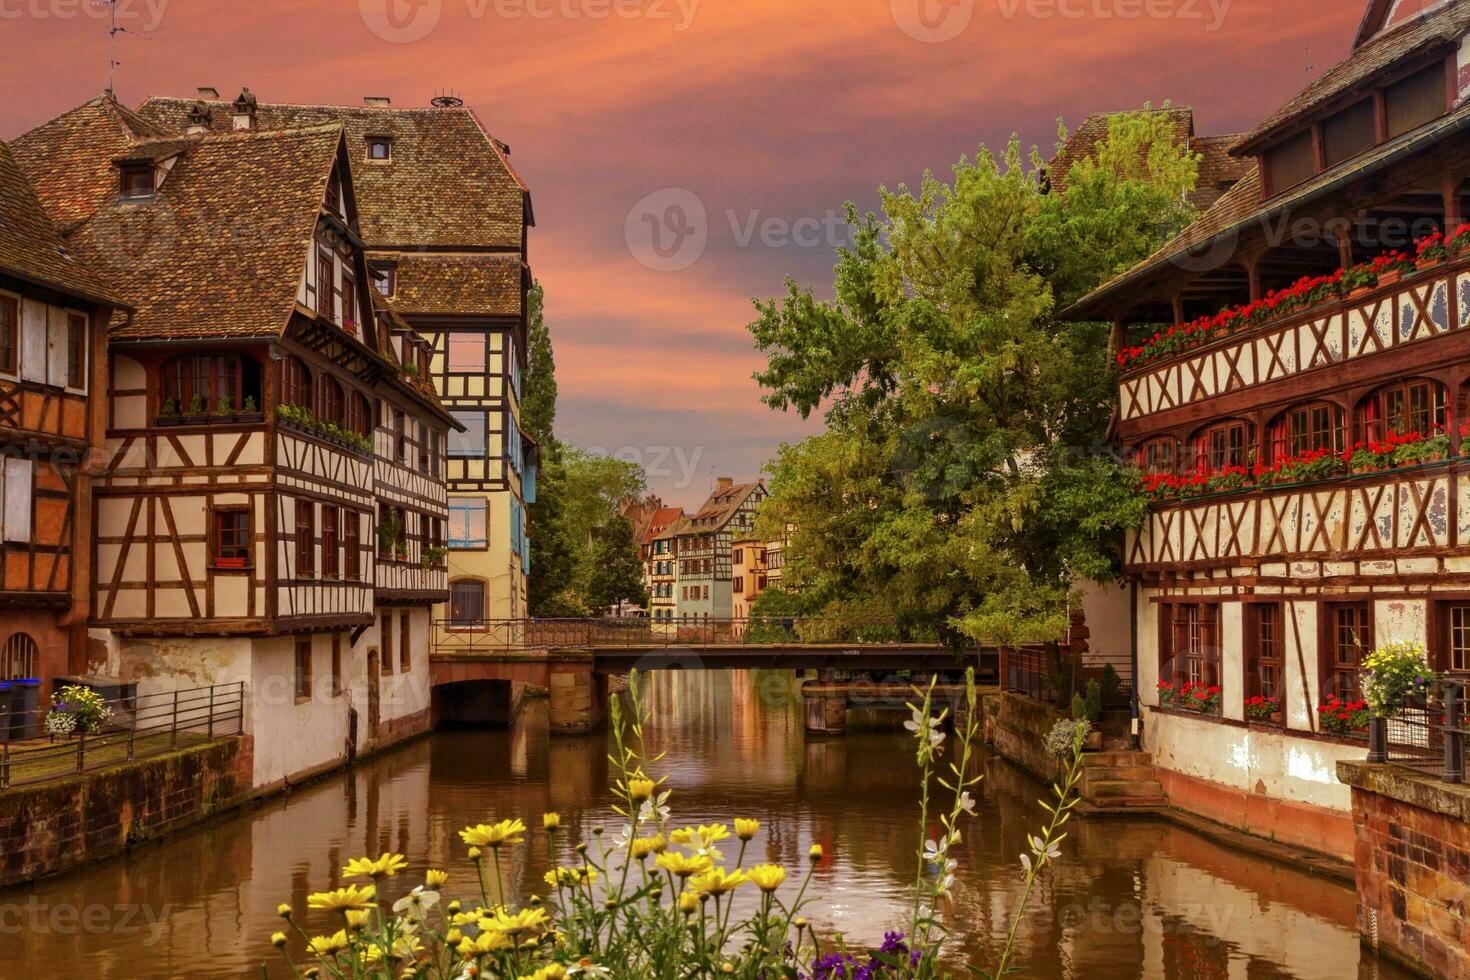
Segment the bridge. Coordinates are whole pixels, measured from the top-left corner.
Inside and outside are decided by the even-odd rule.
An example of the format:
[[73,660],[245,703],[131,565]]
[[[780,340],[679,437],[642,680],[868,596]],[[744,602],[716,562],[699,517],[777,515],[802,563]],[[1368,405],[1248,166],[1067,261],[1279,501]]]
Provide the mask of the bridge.
[[499,713],[507,713],[516,685],[536,685],[550,689],[552,731],[581,732],[597,727],[604,718],[608,675],[666,669],[747,669],[816,670],[829,685],[839,672],[879,672],[958,673],[973,666],[981,683],[996,683],[1001,655],[994,646],[956,650],[933,639],[908,635],[891,621],[795,617],[778,618],[655,620],[644,618],[524,619],[436,623],[430,661],[436,712],[450,720],[499,721]]

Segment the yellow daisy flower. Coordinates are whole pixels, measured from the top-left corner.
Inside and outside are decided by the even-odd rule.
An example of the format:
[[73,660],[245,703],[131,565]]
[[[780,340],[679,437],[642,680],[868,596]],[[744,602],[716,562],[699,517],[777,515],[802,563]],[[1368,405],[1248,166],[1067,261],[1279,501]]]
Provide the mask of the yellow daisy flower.
[[310,938],[308,946],[311,952],[319,957],[324,958],[332,956],[346,949],[348,944],[347,937],[345,931],[340,930],[331,936],[319,936]]
[[554,886],[571,887],[585,884],[589,885],[595,882],[599,875],[595,868],[561,867],[545,873],[544,879],[548,884]]
[[757,885],[760,890],[768,893],[773,892],[784,882],[787,873],[783,867],[773,864],[760,864],[749,869],[746,873],[748,878]]
[[484,847],[497,848],[506,844],[524,844],[523,834],[528,830],[525,825],[519,818],[501,821],[491,825],[482,824],[466,828],[459,832],[462,840],[473,847]]
[[394,876],[408,864],[403,855],[384,853],[378,859],[360,858],[351,860],[342,870],[343,875],[348,878],[368,877],[378,880]]
[[636,778],[628,781],[628,791],[632,800],[641,801],[649,799],[652,795],[656,787],[655,781],[644,778]]
[[559,813],[553,812],[548,812],[543,814],[543,828],[549,831],[557,829],[561,826],[561,817]]
[[426,887],[435,890],[442,888],[448,882],[448,875],[447,871],[436,869],[431,869],[426,872],[425,881]]
[[658,856],[656,860],[657,866],[680,878],[686,878],[706,872],[713,866],[711,860],[707,857],[695,855],[691,856],[686,856],[677,852],[668,852]]
[[689,891],[685,891],[680,894],[678,898],[678,908],[686,915],[690,915],[698,911],[700,903],[698,893]]
[[750,841],[755,836],[759,829],[759,822],[752,819],[745,819],[737,818],[734,822],[735,831],[738,838],[743,841]]
[[463,937],[455,949],[462,957],[469,958],[480,956],[513,948],[515,944],[512,938],[502,933],[485,931],[473,938]]
[[715,867],[704,873],[689,880],[689,887],[698,892],[703,892],[715,895],[722,895],[732,892],[749,880],[743,871],[726,872],[723,868]]
[[376,894],[375,886],[361,886],[349,885],[332,891],[312,894],[308,896],[308,908],[330,911],[344,911],[351,909],[367,908],[373,905]]
[[493,917],[481,919],[479,925],[482,930],[500,933],[514,938],[522,935],[539,933],[545,930],[549,922],[547,914],[543,909],[523,909],[513,913],[501,910],[495,913]]

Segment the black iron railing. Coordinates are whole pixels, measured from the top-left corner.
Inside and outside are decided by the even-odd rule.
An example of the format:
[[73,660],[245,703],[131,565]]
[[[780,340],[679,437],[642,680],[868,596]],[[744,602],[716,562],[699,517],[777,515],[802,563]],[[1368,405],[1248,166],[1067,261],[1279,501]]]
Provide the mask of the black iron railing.
[[1085,658],[1065,647],[1038,645],[1005,649],[1001,654],[1002,686],[1007,690],[1062,707],[1070,707],[1074,694],[1085,693],[1089,681],[1098,679],[1102,695],[1100,704],[1104,710],[1130,708],[1132,701],[1131,680],[1124,671],[1130,670],[1128,663],[1121,660],[1122,672],[1113,666],[1114,683],[1104,683],[1104,673],[1113,662],[1105,658]]
[[1393,763],[1437,776],[1446,782],[1459,783],[1464,782],[1464,762],[1465,742],[1470,733],[1464,726],[1464,682],[1459,680],[1440,681],[1436,690],[1424,697],[1413,701],[1386,719],[1370,719],[1368,762]]
[[243,733],[245,685],[241,682],[142,695],[103,701],[111,715],[94,731],[58,736],[48,735],[46,721],[51,708],[12,712],[0,708],[0,789],[49,781],[108,766],[173,751],[181,747]]
[[691,646],[776,647],[809,645],[890,646],[903,645],[938,646],[938,640],[911,635],[890,621],[804,617],[694,618],[666,620],[636,617],[580,619],[509,619],[466,621],[442,620],[435,623],[435,653],[443,654],[511,653],[549,650],[648,647],[653,649]]

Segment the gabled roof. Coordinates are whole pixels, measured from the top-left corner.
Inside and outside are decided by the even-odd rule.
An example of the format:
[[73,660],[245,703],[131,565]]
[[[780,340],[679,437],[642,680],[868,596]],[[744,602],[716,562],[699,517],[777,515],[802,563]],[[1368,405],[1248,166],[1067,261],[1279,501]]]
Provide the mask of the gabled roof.
[[328,126],[290,131],[213,134],[195,137],[152,199],[134,202],[116,196],[71,236],[70,244],[113,282],[137,310],[132,320],[111,332],[114,339],[270,338],[281,335],[296,307],[298,287],[342,139],[340,127]]
[[[532,224],[527,187],[512,167],[504,150],[487,132],[474,112],[467,108],[400,108],[369,106],[294,105],[259,102],[255,125],[264,130],[340,124],[346,131],[363,236],[372,249],[414,248],[521,249],[524,224]],[[196,99],[151,97],[139,106],[138,113],[160,125],[181,133]],[[367,161],[366,140],[369,135],[391,139],[391,162]],[[229,101],[205,101],[213,113],[212,127],[221,132],[231,127]]]
[[0,272],[86,300],[116,307],[126,306],[97,274],[74,255],[44,211],[40,199],[22,172],[7,144],[0,140]]
[[118,103],[106,92],[29,131],[11,142],[16,160],[34,186],[49,216],[64,234],[118,194],[119,177],[111,162],[139,140],[166,138],[179,135],[159,124],[144,118]]
[[672,528],[685,516],[684,511],[680,508],[663,507],[656,510],[648,520],[642,543],[646,544],[660,538],[673,537]]
[[1470,29],[1470,0],[1449,0],[1444,5],[1435,7],[1370,40],[1354,50],[1349,57],[1330,68],[1243,138],[1231,151],[1237,155],[1250,152],[1262,140],[1288,128],[1302,117],[1375,77],[1389,71],[1409,56],[1455,42]]
[[1353,43],[1354,49],[1362,46],[1380,32],[1445,1],[1446,0],[1369,0]]
[[[519,254],[471,254],[403,253],[396,256],[394,303],[398,311],[409,314],[451,314],[518,317],[522,314],[521,284],[526,268]],[[383,257],[381,253],[375,253],[375,258]]]
[[733,484],[727,488],[720,488],[711,493],[699,510],[687,518],[688,528],[680,533],[701,534],[722,528],[752,494],[764,489],[763,483],[758,482],[741,484]]
[[1097,113],[1087,116],[1048,163],[1047,175],[1054,192],[1065,193],[1072,168],[1081,160],[1095,158],[1099,144],[1106,139],[1112,119],[1129,112],[1161,115],[1172,129],[1176,145],[1187,146],[1199,156],[1198,177],[1195,188],[1189,195],[1190,204],[1198,211],[1208,208],[1251,167],[1249,162],[1237,160],[1229,155],[1229,150],[1239,137],[1234,135],[1202,137],[1195,135],[1192,107],[1165,107]]

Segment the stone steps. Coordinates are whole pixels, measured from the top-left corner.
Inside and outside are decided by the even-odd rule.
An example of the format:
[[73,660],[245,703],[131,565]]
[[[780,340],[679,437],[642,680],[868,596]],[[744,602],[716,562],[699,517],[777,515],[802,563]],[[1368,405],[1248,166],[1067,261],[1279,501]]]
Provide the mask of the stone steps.
[[1111,750],[1084,755],[1080,788],[1085,804],[1084,812],[1136,812],[1160,809],[1168,805],[1148,752],[1126,750]]

